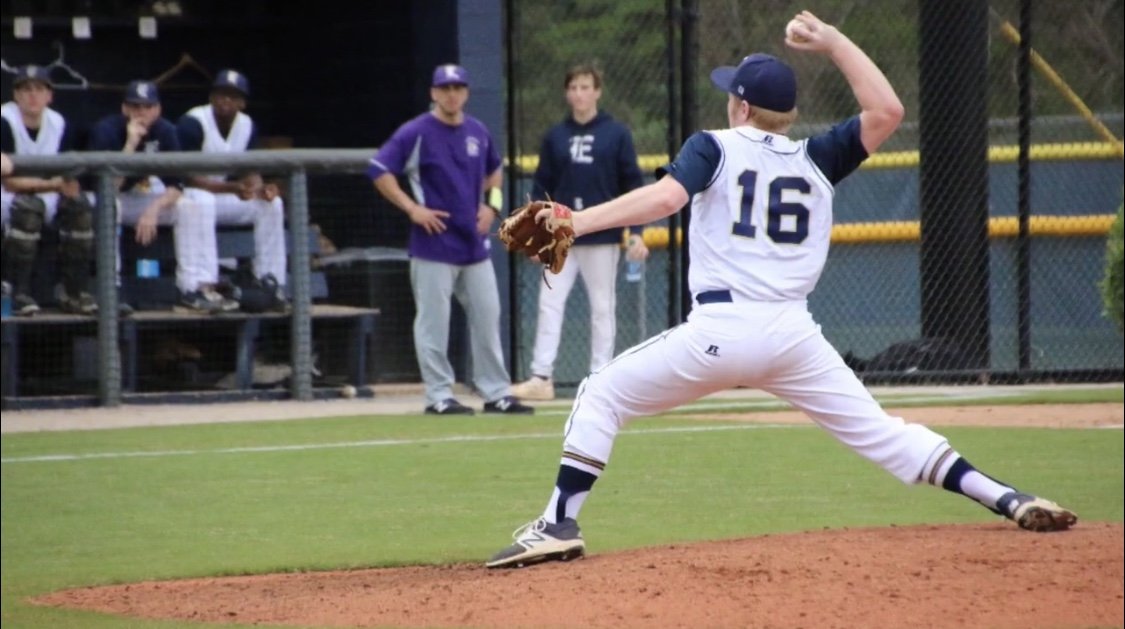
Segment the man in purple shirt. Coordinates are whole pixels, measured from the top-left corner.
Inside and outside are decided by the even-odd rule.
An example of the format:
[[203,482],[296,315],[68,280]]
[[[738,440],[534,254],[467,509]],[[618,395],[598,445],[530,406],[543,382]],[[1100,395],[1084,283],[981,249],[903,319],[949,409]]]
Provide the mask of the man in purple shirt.
[[[468,316],[474,385],[485,400],[484,413],[529,414],[535,411],[511,395],[510,377],[504,363],[499,329],[500,303],[495,273],[491,261],[489,231],[499,212],[499,203],[482,203],[484,188],[498,192],[502,182],[501,161],[488,130],[481,121],[463,112],[470,91],[467,70],[449,63],[437,67],[433,74],[431,94],[433,109],[401,125],[371,160],[368,173],[379,193],[408,215],[412,223],[409,242],[411,284],[417,311],[413,329],[416,354],[425,387],[427,414],[473,414],[473,410],[453,397],[454,372],[447,355],[452,297],[456,297]],[[397,182],[400,174],[408,179],[412,194],[407,194]]]

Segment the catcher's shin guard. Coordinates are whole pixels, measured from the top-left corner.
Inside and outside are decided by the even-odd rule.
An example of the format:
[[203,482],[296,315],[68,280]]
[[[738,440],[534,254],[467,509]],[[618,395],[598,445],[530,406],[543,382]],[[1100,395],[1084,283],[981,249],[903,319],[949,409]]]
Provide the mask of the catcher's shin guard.
[[59,278],[67,294],[76,297],[86,290],[90,273],[90,262],[93,258],[94,245],[93,208],[84,197],[62,197],[59,202],[55,223],[58,229],[60,242],[58,256],[59,270]]
[[31,275],[38,252],[46,211],[46,207],[42,199],[35,195],[19,194],[14,197],[11,208],[9,228],[4,238],[3,251],[3,276],[12,284],[15,294],[25,294],[29,292]]

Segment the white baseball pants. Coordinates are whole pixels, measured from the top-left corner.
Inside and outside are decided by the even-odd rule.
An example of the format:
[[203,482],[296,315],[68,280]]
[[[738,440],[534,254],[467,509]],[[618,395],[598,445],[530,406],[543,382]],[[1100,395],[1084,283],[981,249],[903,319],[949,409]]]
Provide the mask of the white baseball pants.
[[[209,205],[213,208],[216,224],[221,225],[253,225],[255,248],[253,267],[255,276],[260,278],[271,273],[281,286],[287,283],[287,256],[284,225],[285,215],[283,201],[279,198],[269,201],[261,199],[242,200],[235,194],[224,193],[216,194],[200,189],[189,188],[193,200],[200,205]],[[218,260],[216,256],[213,262],[217,270]]]
[[[2,222],[5,232],[10,222],[11,208],[14,199],[16,195],[0,187],[0,213],[2,213]],[[57,212],[57,207],[59,198],[59,194],[54,192],[46,192],[37,194],[44,202],[46,207],[45,224],[51,224]]]
[[930,455],[947,441],[927,428],[886,414],[826,339],[802,302],[751,302],[696,305],[687,322],[627,350],[582,382],[566,427],[564,449],[607,463],[617,432],[634,417],[656,414],[721,390],[741,386],[762,389],[795,406],[846,446],[890,472],[904,483],[916,483]]
[[550,288],[543,282],[539,287],[537,328],[532,361],[530,366],[532,375],[551,377],[560,342],[567,299],[579,275],[586,287],[590,309],[590,372],[597,371],[613,358],[615,346],[616,306],[616,278],[621,249],[618,244],[577,245],[570,250],[566,264],[558,275],[549,275]]
[[[191,292],[199,289],[200,285],[216,283],[218,279],[216,229],[214,205],[197,203],[194,198],[194,189],[188,188],[172,209],[161,212],[158,221],[160,225],[173,227],[176,267],[176,284],[181,292]],[[134,226],[146,207],[163,193],[155,190],[148,192],[123,192],[118,194],[119,223]],[[117,265],[120,271],[120,258]]]

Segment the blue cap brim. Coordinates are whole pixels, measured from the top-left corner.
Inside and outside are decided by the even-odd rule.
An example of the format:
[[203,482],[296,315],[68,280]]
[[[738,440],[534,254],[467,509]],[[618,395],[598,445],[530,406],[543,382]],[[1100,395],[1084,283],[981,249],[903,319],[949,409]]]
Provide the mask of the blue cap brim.
[[733,66],[720,66],[711,72],[710,77],[713,85],[724,92],[730,93],[733,80],[738,69]]

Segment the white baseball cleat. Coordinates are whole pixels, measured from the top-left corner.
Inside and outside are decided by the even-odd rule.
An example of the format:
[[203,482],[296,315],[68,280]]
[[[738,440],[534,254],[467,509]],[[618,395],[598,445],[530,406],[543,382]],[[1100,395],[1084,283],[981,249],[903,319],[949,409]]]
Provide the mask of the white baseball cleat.
[[1047,532],[1067,530],[1077,522],[1077,515],[1049,500],[1026,494],[1010,492],[1000,498],[997,502],[997,509],[1004,515],[1015,522],[1023,529],[1036,532]]
[[550,523],[541,517],[518,528],[513,534],[514,543],[498,552],[484,565],[489,568],[521,567],[550,560],[568,561],[584,556],[585,544],[576,520],[568,517],[557,523]]

